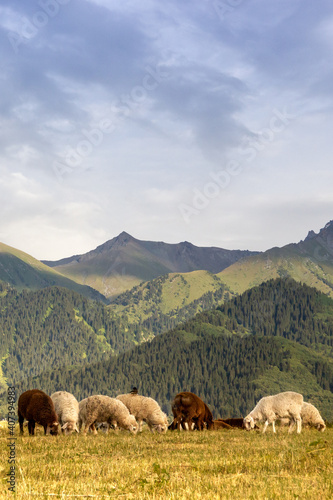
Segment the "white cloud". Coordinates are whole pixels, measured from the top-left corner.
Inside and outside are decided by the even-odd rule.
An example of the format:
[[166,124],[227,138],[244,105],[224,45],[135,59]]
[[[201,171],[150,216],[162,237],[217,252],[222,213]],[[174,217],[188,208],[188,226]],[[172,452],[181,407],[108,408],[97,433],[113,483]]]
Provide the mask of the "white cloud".
[[[322,227],[332,216],[331,131],[332,111],[332,89],[331,30],[333,7],[329,2],[294,1],[268,2],[261,0],[241,2],[222,18],[216,11],[212,1],[171,1],[166,4],[152,0],[142,2],[101,0],[79,2],[72,0],[32,36],[14,50],[8,38],[9,31],[20,31],[24,18],[33,22],[38,4],[4,0],[1,7],[0,148],[2,217],[0,223],[0,239],[40,258],[54,259],[86,251],[126,229],[138,238],[163,240],[173,242],[187,240],[196,244],[261,249],[295,240],[294,235]],[[227,184],[187,224],[178,207],[182,204],[192,205],[195,193],[203,192],[212,181],[210,174],[224,171],[231,160],[242,163],[242,173],[231,176]],[[279,122],[279,130],[271,128],[277,112],[284,114],[286,110],[295,117],[287,123]]]

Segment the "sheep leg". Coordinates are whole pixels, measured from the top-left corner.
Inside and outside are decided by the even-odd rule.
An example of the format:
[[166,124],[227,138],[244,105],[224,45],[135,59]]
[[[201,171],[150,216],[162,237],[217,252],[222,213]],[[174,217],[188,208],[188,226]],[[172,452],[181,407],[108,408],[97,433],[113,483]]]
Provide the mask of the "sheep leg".
[[293,419],[291,419],[289,425],[288,433],[289,433],[293,432],[295,425],[295,420]]
[[269,422],[270,421],[266,420],[264,425],[263,430],[262,432],[265,433],[269,424]]
[[187,430],[191,431],[192,429],[193,431],[192,426],[192,422],[193,424],[192,418],[189,414],[184,420],[184,424]]
[[29,435],[34,435],[35,424],[34,420],[30,420],[32,421],[28,421],[28,427]]
[[299,434],[301,433],[302,423],[302,421],[300,417],[298,418],[296,418],[297,432]]
[[200,432],[201,431],[204,430],[204,423],[202,418],[200,417],[197,419],[196,426]]
[[23,426],[24,418],[19,412],[18,414],[19,420],[20,434],[23,435]]
[[92,421],[87,419],[85,425],[85,427],[83,433],[86,437],[86,435],[90,427],[94,435],[98,434],[94,424],[94,420]]
[[180,431],[182,429],[184,429],[183,420],[182,416],[181,415],[177,415],[179,416],[175,417],[174,421],[175,423],[176,429]]
[[274,433],[276,433],[275,425],[275,421],[272,421],[273,434]]

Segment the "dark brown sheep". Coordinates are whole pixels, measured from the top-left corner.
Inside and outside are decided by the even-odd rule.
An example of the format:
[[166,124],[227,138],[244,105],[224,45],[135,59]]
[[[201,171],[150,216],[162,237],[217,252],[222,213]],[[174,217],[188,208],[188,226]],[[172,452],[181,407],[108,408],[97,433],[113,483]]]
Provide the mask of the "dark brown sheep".
[[56,416],[54,405],[50,397],[42,391],[37,389],[29,390],[21,394],[18,401],[18,416],[21,436],[23,433],[23,423],[25,418],[28,422],[29,435],[34,435],[35,423],[43,425],[45,434],[57,435],[59,425],[57,415]]
[[202,430],[206,427],[210,430],[213,426],[213,419],[212,414],[207,405],[196,395],[190,392],[181,392],[175,396],[172,406],[172,409],[174,417],[173,427],[178,429],[182,428],[191,430],[194,429]]
[[[244,422],[242,417],[238,418],[229,418],[221,419],[221,418],[214,421],[214,427],[217,428],[230,428],[228,429],[238,428],[245,429],[245,427]],[[254,429],[258,429],[260,428],[256,425],[255,425]]]
[[220,419],[218,419],[213,421],[213,426],[214,430],[224,429],[228,429],[229,430],[233,428],[233,427],[222,420]]

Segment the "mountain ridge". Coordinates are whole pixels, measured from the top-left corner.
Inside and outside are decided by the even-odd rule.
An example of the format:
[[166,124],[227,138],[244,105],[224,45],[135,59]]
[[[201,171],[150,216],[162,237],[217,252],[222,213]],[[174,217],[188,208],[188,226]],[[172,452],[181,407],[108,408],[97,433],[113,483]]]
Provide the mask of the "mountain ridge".
[[106,303],[106,298],[99,292],[91,287],[79,284],[57,272],[56,270],[52,269],[30,255],[22,251],[0,242],[0,280],[14,287],[19,290],[28,289],[33,290],[37,290],[52,286],[57,286],[66,288],[77,292],[88,298]]
[[87,253],[66,258],[55,261],[41,261],[45,264],[58,271],[69,278],[97,289],[107,297],[115,296],[139,284],[143,281],[149,281],[166,274],[178,272],[185,273],[200,270],[205,270],[215,274],[240,259],[258,253],[245,250],[228,250],[217,247],[199,247],[186,241],[174,244],[169,243],[139,240],[124,231],[122,233]]
[[234,292],[240,293],[269,279],[281,277],[281,276],[293,278],[310,286],[314,286],[319,290],[333,297],[333,221],[330,221],[317,233],[310,231],[304,240],[297,243],[291,243],[281,247],[274,247],[254,256],[250,256],[233,264],[216,275]]

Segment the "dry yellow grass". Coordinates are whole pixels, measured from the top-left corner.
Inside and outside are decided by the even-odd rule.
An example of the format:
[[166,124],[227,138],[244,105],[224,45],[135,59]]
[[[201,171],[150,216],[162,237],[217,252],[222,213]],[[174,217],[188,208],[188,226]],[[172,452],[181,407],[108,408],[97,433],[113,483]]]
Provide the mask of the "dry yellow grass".
[[[304,430],[301,435],[289,435],[285,429],[279,429],[277,435],[237,430],[232,431],[192,432],[169,432],[165,435],[150,434],[147,430],[135,437],[124,432],[84,436],[80,435],[52,437],[44,437],[41,430],[33,437],[16,435],[16,484],[17,498],[24,499],[36,498],[55,499],[85,498],[166,499],[285,499],[333,499],[333,429],[328,429],[323,435],[314,430]],[[7,432],[0,430],[1,456],[2,498],[9,498],[12,494],[7,491],[6,476],[9,469],[8,463]]]

